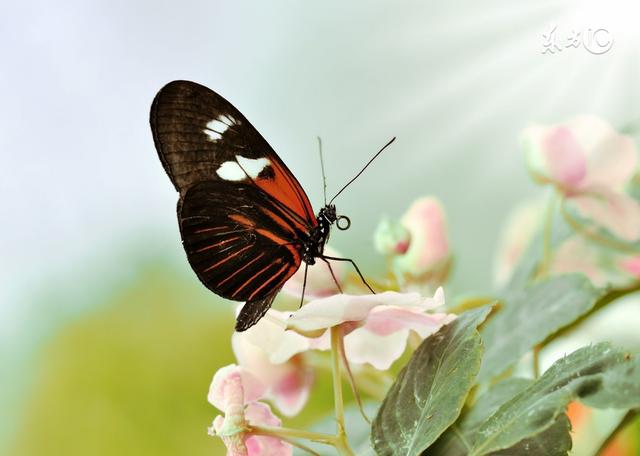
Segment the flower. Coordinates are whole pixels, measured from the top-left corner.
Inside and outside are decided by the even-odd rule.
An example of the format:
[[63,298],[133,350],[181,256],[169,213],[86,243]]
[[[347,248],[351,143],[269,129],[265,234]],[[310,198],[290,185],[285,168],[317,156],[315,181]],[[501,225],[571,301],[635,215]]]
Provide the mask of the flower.
[[342,294],[312,301],[293,314],[289,320],[289,328],[303,334],[321,334],[326,337],[328,328],[340,326],[343,332],[346,357],[351,362],[358,364],[367,363],[380,370],[386,370],[404,352],[410,332],[414,332],[424,338],[435,332],[443,325],[453,320],[456,316],[443,313],[426,313],[444,304],[444,293],[440,287],[432,298],[423,298],[417,293],[400,293],[389,291],[374,295],[363,295],[357,296]]
[[391,257],[393,271],[399,278],[408,279],[414,279],[443,268],[448,262],[450,256],[445,214],[440,202],[435,197],[423,197],[413,202],[407,211],[398,222],[387,219],[383,219],[377,227],[374,237],[375,248],[380,252]]
[[221,437],[227,448],[227,456],[289,456],[293,453],[291,445],[275,437],[259,435],[252,433],[252,426],[268,426],[273,427],[280,426],[281,422],[271,411],[268,405],[257,401],[265,393],[265,387],[256,377],[241,367],[232,364],[218,370],[214,376],[208,395],[208,401],[223,412],[225,416],[217,415],[208,433]]
[[[311,299],[328,296],[340,292],[332,276],[328,266],[324,261],[317,260],[315,264],[308,266],[305,293],[305,298]],[[303,264],[285,284],[283,288],[284,292],[299,299],[302,293],[305,275],[306,264]],[[346,272],[343,262],[328,260],[330,264],[336,279],[341,288],[345,284]],[[324,251],[325,255],[336,257],[341,257],[340,253],[328,246],[326,246]]]
[[638,157],[635,145],[630,137],[618,133],[605,121],[596,117],[580,116],[559,125],[528,127],[523,134],[524,142],[530,170],[536,180],[542,183],[554,185],[557,189],[578,211],[584,217],[594,222],[622,240],[633,241],[640,239],[640,204],[623,192],[623,188],[632,178],[636,170]]
[[423,298],[417,293],[401,293],[390,291],[374,295],[363,295],[359,296],[340,294],[311,301],[287,318],[285,313],[270,309],[265,317],[252,328],[245,332],[234,336],[234,350],[241,364],[250,372],[256,372],[270,387],[266,387],[266,393],[283,412],[294,413],[305,403],[312,378],[301,355],[308,350],[326,350],[330,348],[329,327],[342,326],[346,356],[349,361],[356,364],[369,364],[380,370],[385,370],[404,353],[410,332],[424,338],[435,332],[443,325],[453,320],[455,315],[431,312],[444,304],[444,293],[440,287],[433,298]]
[[[630,256],[614,250],[606,248],[598,243],[585,238],[578,233],[568,237],[558,245],[551,253],[547,272],[555,275],[579,272],[585,274],[593,284],[600,287],[611,284],[617,286],[627,286],[634,280],[640,279],[640,256]],[[542,228],[545,212],[543,200],[532,200],[524,203],[516,207],[507,219],[496,258],[494,273],[495,282],[499,287],[507,284],[520,260],[533,241],[534,235]]]
[[549,273],[557,275],[567,273],[581,272],[588,277],[593,284],[599,287],[603,287],[614,282],[621,281],[620,273],[616,275],[612,264],[609,264],[614,253],[601,248],[578,236],[572,236],[560,245],[553,254],[552,260],[549,266]]
[[287,416],[292,416],[298,413],[306,403],[314,377],[313,370],[307,367],[303,358],[299,353],[309,349],[311,345],[307,338],[291,331],[285,333],[286,320],[289,314],[270,309],[265,317],[257,324],[245,332],[232,334],[232,347],[238,363],[249,372],[259,377],[265,386],[265,398],[273,400],[276,407]]

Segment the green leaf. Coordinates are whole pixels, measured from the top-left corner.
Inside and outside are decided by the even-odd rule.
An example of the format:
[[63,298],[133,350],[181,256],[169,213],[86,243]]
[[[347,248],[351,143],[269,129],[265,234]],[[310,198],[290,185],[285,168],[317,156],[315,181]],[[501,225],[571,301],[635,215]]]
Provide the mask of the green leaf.
[[572,447],[571,430],[571,424],[566,414],[562,413],[550,427],[532,437],[523,440],[509,448],[490,453],[491,456],[509,456],[525,454],[528,456],[566,456]]
[[529,386],[533,381],[528,379],[518,378],[511,378],[497,384],[484,394],[480,396],[473,406],[464,410],[458,421],[449,428],[429,449],[429,456],[462,456],[468,454],[474,439],[474,435],[480,425],[504,403]]
[[625,353],[623,356],[627,362],[621,364],[615,368],[605,372],[602,376],[602,386],[596,394],[582,399],[585,404],[594,408],[619,408],[624,409],[640,407],[640,357]]
[[[619,386],[619,381],[613,381],[623,375],[637,375],[636,362],[631,356],[613,348],[605,343],[593,346],[582,348],[553,364],[541,378],[498,408],[496,412],[481,425],[476,435],[473,447],[469,454],[473,456],[482,455],[509,448],[525,439],[535,436],[556,423],[570,401],[578,398],[586,402],[605,406],[606,397],[615,397],[612,401],[615,407],[618,395],[607,389]],[[629,385],[636,384],[640,379],[626,381]],[[631,402],[640,400],[629,398],[627,405]]]
[[500,374],[507,368],[516,362],[534,346],[589,311],[595,304],[601,295],[600,291],[593,287],[589,280],[581,274],[571,274],[551,278],[522,290],[508,292],[504,301],[504,307],[491,318],[484,326],[481,333],[486,349],[478,379],[478,382],[486,381]]
[[509,378],[495,385],[488,391],[479,397],[475,404],[464,415],[460,421],[459,427],[463,430],[465,434],[471,436],[487,418],[488,418],[501,406],[508,400],[528,387],[533,383],[533,379],[519,378]]
[[[483,394],[471,408],[465,411],[460,419],[446,431],[428,451],[429,456],[467,456],[476,437],[476,433],[481,424],[503,404],[532,384],[533,380],[521,378],[511,378],[499,383]],[[570,425],[567,416],[562,414],[551,427],[532,437],[522,440],[506,450],[501,450],[493,454],[509,455],[524,454],[531,456],[561,456],[566,455],[572,445],[570,433]]]
[[476,328],[483,322],[490,310],[489,305],[463,313],[451,323],[442,327],[439,331],[426,339],[415,352],[390,389],[379,410],[372,427],[372,444],[378,455],[398,455],[407,456],[418,455],[432,444],[457,418],[479,370],[482,354],[482,343]]

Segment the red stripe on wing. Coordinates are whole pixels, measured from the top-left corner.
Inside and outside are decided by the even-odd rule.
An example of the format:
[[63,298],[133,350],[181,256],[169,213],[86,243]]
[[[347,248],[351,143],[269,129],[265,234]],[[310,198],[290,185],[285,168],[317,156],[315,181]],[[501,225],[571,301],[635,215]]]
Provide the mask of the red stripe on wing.
[[[253,299],[258,293],[281,275],[281,274],[287,267],[291,268],[288,264],[283,264],[276,274],[273,275],[259,287],[250,295],[249,300]],[[297,269],[296,267],[291,273],[291,276]]]

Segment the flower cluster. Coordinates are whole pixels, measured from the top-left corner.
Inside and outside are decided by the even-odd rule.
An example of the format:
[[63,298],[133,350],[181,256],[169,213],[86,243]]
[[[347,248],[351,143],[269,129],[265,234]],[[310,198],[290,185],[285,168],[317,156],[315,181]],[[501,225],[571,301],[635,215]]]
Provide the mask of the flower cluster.
[[537,181],[555,186],[559,193],[576,208],[581,215],[625,241],[635,241],[640,239],[640,204],[622,191],[635,174],[638,158],[636,146],[630,137],[617,133],[611,126],[601,119],[588,116],[581,116],[570,120],[564,124],[551,126],[532,126],[524,131],[524,141],[531,173]]
[[[428,195],[413,202],[399,219],[383,218],[373,237],[374,248],[388,260],[388,274],[376,280],[377,294],[365,293],[360,278],[350,273],[344,262],[331,262],[331,271],[323,261],[298,272],[284,285],[284,294],[297,306],[304,288],[306,302],[296,311],[269,310],[259,322],[245,332],[233,334],[231,343],[237,363],[219,369],[212,380],[208,401],[224,413],[214,420],[209,432],[223,439],[230,456],[289,456],[296,445],[316,455],[299,441],[304,439],[334,446],[340,454],[353,454],[346,439],[342,381],[347,380],[362,411],[359,389],[370,399],[383,400],[393,380],[394,363],[411,351],[442,341],[443,335],[465,322],[465,316],[458,318],[445,303],[443,287],[453,263],[444,208],[437,198]],[[593,283],[594,295],[612,287],[631,292],[640,286],[640,204],[629,192],[637,167],[637,151],[632,138],[618,133],[602,119],[582,115],[559,125],[531,126],[523,131],[523,142],[529,171],[536,182],[552,188],[550,201],[540,199],[520,205],[507,221],[496,260],[496,286],[508,290],[518,264],[536,263],[527,270],[527,285],[568,273],[582,273]],[[319,369],[332,369],[337,434],[325,434],[285,428],[269,406],[288,418],[301,412],[311,395]],[[459,302],[455,310],[473,309],[493,300],[482,297]],[[543,337],[532,350],[534,382],[539,373],[537,357],[545,342]],[[551,339],[559,330],[554,321],[545,337]],[[338,253],[327,247],[329,256],[338,257]],[[526,293],[526,288],[518,288],[513,295]],[[373,446],[385,439],[373,438]],[[518,355],[525,359],[526,346]],[[576,427],[579,419],[569,414]],[[591,286],[585,277],[579,277],[587,286]],[[490,310],[483,307],[476,315]],[[477,325],[470,334],[477,334]]]
[[[347,372],[351,376],[351,367],[365,371],[367,367],[383,371],[388,369],[405,351],[412,334],[419,339],[426,338],[456,316],[439,311],[445,305],[443,288],[438,288],[433,297],[425,298],[419,294],[388,291],[376,294],[352,295],[337,293],[335,284],[325,265],[315,265],[309,268],[305,295],[313,298],[296,312],[286,312],[270,309],[262,320],[245,332],[232,334],[232,345],[238,365],[227,366],[218,371],[214,377],[208,400],[225,413],[214,421],[211,431],[223,439],[231,455],[286,454],[291,445],[278,439],[255,434],[256,425],[280,426],[280,421],[260,399],[269,400],[283,415],[292,416],[300,412],[308,399],[316,373],[317,356],[312,356],[314,352],[320,354],[331,348],[331,329],[339,329],[341,350],[348,365]],[[287,292],[292,295],[301,289],[300,278],[294,276],[287,285]],[[334,268],[340,287],[347,286],[345,272],[335,263]]]
[[[639,161],[635,144],[631,138],[618,133],[602,119],[588,116],[580,116],[559,125],[529,127],[522,133],[530,171],[536,182],[553,186],[560,199],[560,214],[574,231],[550,253],[546,272],[553,274],[580,272],[586,275],[597,285],[616,284],[627,284],[640,278],[640,258],[632,243],[640,240],[640,204],[624,191],[632,182]],[[540,229],[551,231],[551,219],[554,210],[553,201],[548,205],[542,200],[535,200],[519,206],[509,218],[496,261],[496,282],[502,286],[506,283],[511,273]]]

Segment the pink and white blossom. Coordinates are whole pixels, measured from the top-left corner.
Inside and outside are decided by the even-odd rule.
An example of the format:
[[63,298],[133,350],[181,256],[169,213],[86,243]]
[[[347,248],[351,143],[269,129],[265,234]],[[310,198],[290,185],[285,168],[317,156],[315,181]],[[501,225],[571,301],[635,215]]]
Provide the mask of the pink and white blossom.
[[611,268],[607,267],[607,257],[610,257],[611,252],[604,250],[598,246],[579,236],[572,236],[564,242],[554,251],[549,267],[549,274],[557,274],[580,272],[587,276],[594,285],[602,287],[610,283],[615,280]]
[[337,295],[312,301],[293,314],[289,320],[289,329],[306,334],[319,333],[326,337],[331,327],[340,326],[343,332],[346,357],[351,363],[362,364],[367,363],[380,370],[387,370],[394,361],[400,357],[405,350],[409,334],[413,332],[424,338],[435,332],[443,325],[453,320],[456,316],[448,314],[430,312],[444,304],[444,294],[440,287],[433,298],[423,298],[417,293],[400,293],[389,291],[374,295]]
[[314,377],[313,370],[307,366],[301,353],[311,348],[312,344],[309,339],[292,331],[285,331],[286,321],[289,314],[270,309],[265,317],[257,324],[245,332],[235,333],[232,337],[232,345],[234,353],[238,362],[243,368],[259,377],[266,388],[264,397],[271,400],[280,411],[286,415],[291,416],[295,415],[300,411],[307,401]]
[[640,280],[640,257],[621,253],[617,251],[605,248],[587,239],[577,236],[573,236],[560,245],[553,255],[549,272],[553,274],[580,272],[586,275],[595,286],[602,287],[606,286],[623,287],[629,286],[634,282]]
[[444,305],[444,293],[440,287],[432,298],[425,298],[417,293],[401,293],[390,291],[373,295],[352,295],[340,294],[311,301],[287,318],[285,313],[272,310],[254,327],[242,334],[234,335],[234,350],[241,365],[250,372],[256,372],[268,385],[266,393],[283,412],[296,413],[307,398],[309,385],[309,373],[300,354],[310,350],[328,350],[330,346],[329,328],[337,326],[342,328],[347,359],[354,364],[369,364],[380,370],[385,370],[404,353],[410,333],[414,333],[423,338],[433,334],[443,325],[453,320],[455,315],[435,311]]
[[[547,272],[551,274],[583,273],[597,286],[613,285],[618,286],[627,286],[634,280],[640,280],[640,256],[634,256],[608,248],[577,233],[570,236],[552,250],[550,255]],[[495,275],[495,281],[498,286],[503,286],[507,284],[523,255],[530,246],[536,233],[540,231],[544,223],[545,213],[544,201],[539,200],[524,203],[517,207],[508,218],[505,226],[496,258]]]
[[256,377],[241,367],[234,365],[229,365],[218,370],[215,374],[209,390],[208,401],[222,411],[225,415],[217,415],[208,433],[221,437],[227,448],[227,456],[289,456],[293,453],[291,445],[275,437],[265,436],[252,433],[252,426],[263,426],[276,427],[281,425],[281,421],[272,413],[268,405],[257,401],[265,393],[265,388]]
[[635,144],[630,137],[618,133],[604,120],[591,116],[579,116],[559,125],[533,126],[526,129],[523,136],[530,170],[537,181],[554,185],[558,190],[578,211],[581,215],[607,230],[622,240],[633,241],[640,239],[640,204],[622,191],[636,172],[638,157]]

